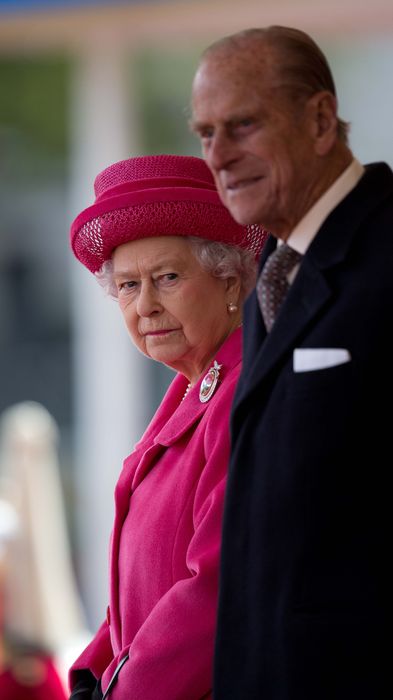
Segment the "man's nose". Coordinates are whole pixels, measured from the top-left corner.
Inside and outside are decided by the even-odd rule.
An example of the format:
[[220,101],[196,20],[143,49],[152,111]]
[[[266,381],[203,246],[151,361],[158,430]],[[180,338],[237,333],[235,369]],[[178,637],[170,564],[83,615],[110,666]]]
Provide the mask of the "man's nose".
[[217,131],[212,137],[209,144],[204,154],[207,163],[211,170],[216,171],[228,168],[232,163],[238,159],[239,155],[239,150],[235,142],[223,131]]

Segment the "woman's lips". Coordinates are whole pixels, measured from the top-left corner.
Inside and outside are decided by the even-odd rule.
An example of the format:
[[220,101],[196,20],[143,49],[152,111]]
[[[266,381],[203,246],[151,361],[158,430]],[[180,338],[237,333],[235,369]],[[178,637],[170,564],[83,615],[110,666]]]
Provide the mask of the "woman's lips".
[[169,328],[171,329],[166,329],[158,330],[152,331],[154,330],[144,332],[143,334],[145,337],[148,336],[159,336],[168,334],[174,332],[178,331],[180,329],[173,328],[175,329]]

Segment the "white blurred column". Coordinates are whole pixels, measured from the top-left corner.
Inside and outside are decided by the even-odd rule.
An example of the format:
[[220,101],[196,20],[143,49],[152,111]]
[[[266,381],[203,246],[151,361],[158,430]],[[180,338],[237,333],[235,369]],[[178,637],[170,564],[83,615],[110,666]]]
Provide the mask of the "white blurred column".
[[[146,360],[134,348],[125,330],[116,302],[106,297],[93,276],[75,260],[70,263],[74,345],[74,389],[75,461],[78,549],[76,553],[84,603],[90,625],[93,630],[105,615],[108,596],[107,577],[108,543],[113,517],[113,490],[125,456],[130,452],[145,426],[148,409],[144,404],[148,395],[146,377]],[[136,154],[137,135],[128,106],[131,87],[129,74],[125,75],[125,54],[105,37],[90,37],[90,44],[85,47],[75,64],[71,100],[71,135],[70,212],[71,218],[93,202],[93,181],[98,172],[111,163]]]

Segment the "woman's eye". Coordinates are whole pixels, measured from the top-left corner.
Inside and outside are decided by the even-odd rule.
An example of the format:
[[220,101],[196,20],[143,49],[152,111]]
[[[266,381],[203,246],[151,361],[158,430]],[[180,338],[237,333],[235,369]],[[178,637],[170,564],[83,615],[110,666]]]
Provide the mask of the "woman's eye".
[[132,281],[127,281],[120,283],[117,285],[118,293],[126,293],[133,290],[136,286],[136,282]]
[[175,281],[178,277],[179,276],[175,273],[167,273],[163,275],[162,275],[161,279],[164,283],[166,282],[170,282]]

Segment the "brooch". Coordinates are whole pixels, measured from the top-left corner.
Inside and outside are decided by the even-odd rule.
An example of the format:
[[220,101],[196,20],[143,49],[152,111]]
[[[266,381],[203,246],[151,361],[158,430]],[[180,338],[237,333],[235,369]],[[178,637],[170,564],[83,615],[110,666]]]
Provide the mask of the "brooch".
[[200,402],[204,403],[209,401],[215,390],[218,382],[219,376],[219,370],[223,367],[216,362],[218,361],[214,361],[214,365],[209,370],[203,379],[200,386],[199,397]]

